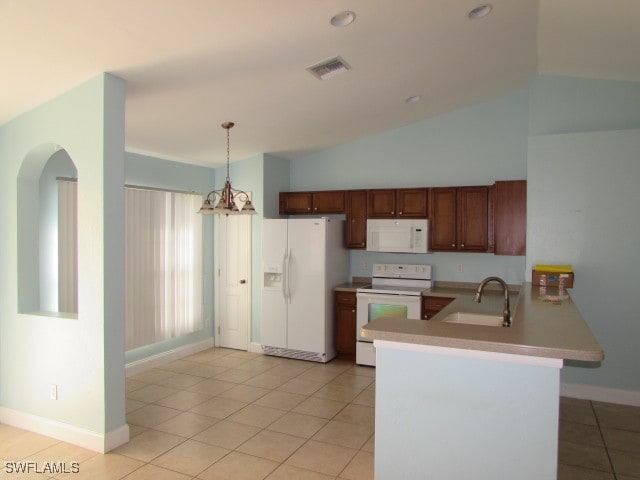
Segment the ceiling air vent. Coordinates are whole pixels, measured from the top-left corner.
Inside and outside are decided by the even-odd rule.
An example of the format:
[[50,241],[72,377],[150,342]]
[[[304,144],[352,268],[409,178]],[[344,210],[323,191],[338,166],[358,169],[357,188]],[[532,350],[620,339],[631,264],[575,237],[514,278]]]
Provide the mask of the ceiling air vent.
[[341,73],[345,72],[351,68],[341,57],[336,57],[307,68],[307,70],[317,78],[322,80],[330,78]]

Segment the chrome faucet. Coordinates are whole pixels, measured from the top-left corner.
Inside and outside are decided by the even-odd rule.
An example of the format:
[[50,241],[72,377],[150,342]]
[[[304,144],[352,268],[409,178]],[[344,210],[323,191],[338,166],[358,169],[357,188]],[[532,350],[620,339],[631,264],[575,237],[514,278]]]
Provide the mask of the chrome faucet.
[[509,327],[511,324],[508,287],[506,283],[500,277],[492,276],[486,278],[480,283],[474,296],[474,302],[479,303],[481,302],[482,292],[487,283],[494,281],[498,283],[502,286],[504,293],[504,301],[503,320],[502,327]]

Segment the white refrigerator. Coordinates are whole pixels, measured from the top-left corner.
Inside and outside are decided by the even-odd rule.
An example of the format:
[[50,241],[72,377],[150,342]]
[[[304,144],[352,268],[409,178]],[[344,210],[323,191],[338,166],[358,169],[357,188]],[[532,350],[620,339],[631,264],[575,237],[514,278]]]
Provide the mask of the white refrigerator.
[[264,354],[322,362],[329,362],[335,355],[333,308],[333,288],[348,280],[348,252],[344,247],[343,231],[345,222],[326,218],[296,218],[292,219],[267,219],[263,221],[262,244],[263,278],[261,312],[261,345]]

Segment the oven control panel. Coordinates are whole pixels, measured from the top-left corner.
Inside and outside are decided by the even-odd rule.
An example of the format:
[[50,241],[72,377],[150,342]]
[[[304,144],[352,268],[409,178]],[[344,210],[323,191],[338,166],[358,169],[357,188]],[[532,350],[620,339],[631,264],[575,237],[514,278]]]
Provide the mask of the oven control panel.
[[424,280],[431,279],[431,265],[399,264],[373,264],[372,277],[389,278],[425,279]]

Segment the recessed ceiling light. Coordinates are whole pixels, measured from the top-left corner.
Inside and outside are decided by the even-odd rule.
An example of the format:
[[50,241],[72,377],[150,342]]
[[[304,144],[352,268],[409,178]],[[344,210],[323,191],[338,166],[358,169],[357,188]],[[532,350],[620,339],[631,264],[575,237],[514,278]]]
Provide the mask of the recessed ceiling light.
[[342,27],[350,25],[355,20],[356,16],[354,12],[350,11],[343,11],[333,16],[330,21],[333,26],[338,27]]
[[417,95],[413,95],[406,98],[405,101],[407,103],[415,103],[421,100],[421,96]]
[[473,20],[482,18],[486,16],[491,12],[493,8],[491,4],[485,4],[477,7],[471,10],[468,14],[468,18]]

